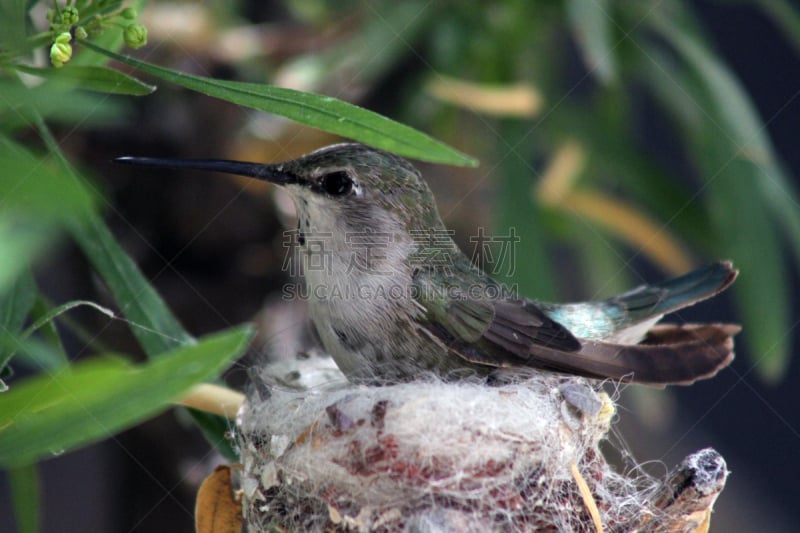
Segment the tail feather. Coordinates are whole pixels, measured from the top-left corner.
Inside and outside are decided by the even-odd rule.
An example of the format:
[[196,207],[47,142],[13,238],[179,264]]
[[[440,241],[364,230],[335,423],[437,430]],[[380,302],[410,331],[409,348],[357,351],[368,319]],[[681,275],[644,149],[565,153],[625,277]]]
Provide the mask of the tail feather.
[[622,308],[626,313],[629,321],[634,322],[652,317],[663,315],[677,310],[714,296],[724,290],[733,283],[738,274],[729,261],[719,262],[658,284],[644,285],[605,301],[608,305]]
[[737,324],[694,324],[678,325],[664,324],[653,327],[641,344],[624,345],[585,340],[580,352],[539,351],[533,354],[528,364],[593,378],[607,378],[660,387],[667,385],[689,385],[698,380],[712,377],[733,360],[733,337],[741,330]]

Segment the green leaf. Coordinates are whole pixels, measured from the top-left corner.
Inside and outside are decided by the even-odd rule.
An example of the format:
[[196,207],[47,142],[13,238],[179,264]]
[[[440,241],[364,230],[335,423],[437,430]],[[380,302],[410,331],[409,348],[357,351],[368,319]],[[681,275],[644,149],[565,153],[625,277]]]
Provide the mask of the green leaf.
[[[548,254],[541,253],[547,244],[547,240],[541,224],[543,213],[541,207],[533,202],[532,189],[531,170],[520,146],[528,136],[528,127],[524,122],[508,120],[503,122],[502,137],[508,145],[516,147],[514,153],[503,159],[499,172],[502,177],[498,193],[498,203],[502,206],[495,221],[496,232],[503,238],[515,236],[522,240],[518,242],[509,241],[507,257],[500,258],[500,271],[494,273],[497,279],[519,288],[520,294],[528,297],[553,301],[557,296],[552,269]],[[510,271],[504,267],[510,267]]]
[[47,246],[52,240],[59,225],[67,219],[89,216],[94,199],[78,180],[48,165],[46,159],[34,157],[25,148],[0,135],[0,160],[4,166],[0,176],[0,273],[0,293],[4,292]]
[[[70,228],[73,236],[83,248],[84,252],[107,283],[118,303],[129,318],[136,317],[137,321],[131,320],[133,331],[147,354],[152,358],[171,348],[195,341],[183,328],[157,293],[147,281],[139,269],[116,242],[102,221],[96,215],[85,221],[75,220]],[[36,124],[46,145],[59,162],[63,172],[76,177],[75,172],[59,148],[55,140],[40,116],[36,116]],[[204,416],[192,416],[206,436],[210,434],[221,424],[212,425],[210,421],[220,417]],[[209,442],[214,446],[220,439],[208,437]]]
[[191,75],[164,68],[105,50],[85,40],[86,47],[154,76],[201,93],[247,107],[284,116],[297,122],[339,135],[408,157],[432,162],[474,166],[478,163],[472,158],[418,131],[368,110],[331,97],[302,92],[263,84],[219,80]]
[[[54,360],[47,362],[52,364],[46,368],[55,369],[62,365],[68,364],[69,360],[54,320],[48,320],[43,324],[39,330],[43,341],[49,345],[56,356]],[[43,296],[39,292],[30,313],[30,317],[36,325],[41,319],[50,314],[51,311],[47,302]],[[95,338],[94,333],[90,338]]]
[[[193,337],[187,333],[152,286],[147,281],[136,265],[114,239],[102,220],[96,213],[87,218],[69,220],[70,232],[94,267],[106,283],[125,316],[130,319],[134,334],[149,357],[154,357],[168,350],[193,342]],[[77,180],[75,171],[60,150],[55,140],[40,116],[36,116],[36,124],[45,143],[59,163],[63,172]]]
[[584,258],[580,261],[582,275],[580,279],[586,280],[586,290],[590,291],[588,295],[589,299],[599,299],[620,294],[639,284],[643,281],[630,275],[630,265],[625,263],[625,257],[620,253],[619,248],[608,241],[604,236],[587,231],[582,221],[571,221],[572,225],[577,226],[574,237],[578,244],[575,248]]
[[[99,35],[92,37],[94,43],[108,50],[117,51],[121,49],[124,43],[123,34],[123,28],[118,26],[106,27]],[[81,17],[83,23],[93,16],[111,13],[121,8],[124,0],[106,0],[99,2],[91,2],[81,10]],[[107,59],[97,55],[84,53],[73,43],[74,54],[69,63],[74,65],[91,66],[99,66],[107,63]],[[147,0],[134,0],[127,3],[129,7],[136,9],[137,13],[141,13]]]
[[75,88],[105,93],[138,96],[148,95],[155,91],[157,87],[145,83],[129,75],[107,67],[73,65],[69,63],[60,69],[48,68],[35,68],[17,64],[13,67],[22,72],[49,80],[55,83],[74,86]]
[[761,121],[755,108],[741,85],[732,73],[705,47],[701,41],[670,22],[668,17],[654,16],[651,23],[675,48],[685,59],[697,76],[706,85],[708,93],[715,96],[710,101],[714,116],[718,121],[715,125],[717,129],[716,134],[725,136],[736,148],[735,157],[752,161],[758,189],[754,191],[760,197],[769,199],[774,207],[769,211],[782,225],[798,263],[800,263],[800,196],[796,188],[785,172],[767,135],[765,124]]
[[727,135],[731,141],[737,144],[745,157],[749,157],[756,161],[770,162],[774,156],[772,148],[766,136],[765,129],[745,92],[733,75],[717,57],[699,40],[671,22],[665,17],[655,17],[651,23],[675,48],[692,68],[696,74],[705,84],[709,93],[714,94],[714,109],[722,120],[720,133]]
[[240,462],[241,458],[232,441],[225,436],[231,431],[231,421],[223,417],[195,409],[187,408],[188,412],[208,442],[227,459],[232,462]]
[[[167,350],[195,341],[186,331],[157,292],[147,280],[138,267],[118,244],[100,218],[93,218],[71,227],[71,234],[111,291],[122,312],[129,320],[132,331],[149,358],[161,358]],[[221,446],[220,451],[231,459],[235,459],[235,453],[221,437],[228,430],[222,417],[190,411],[195,421],[213,446]]]
[[800,11],[786,0],[756,0],[755,3],[761,6],[764,11],[773,21],[786,35],[793,43],[798,52],[800,52]]
[[87,217],[92,211],[94,198],[79,179],[51,165],[47,158],[37,157],[20,145],[4,137],[0,137],[0,158],[3,168],[0,178],[0,212],[12,213],[32,219],[36,225],[47,222],[60,222],[77,217]]
[[40,487],[38,469],[36,464],[29,464],[8,469],[8,477],[18,533],[35,533],[39,531],[39,517]]
[[27,316],[33,306],[36,296],[36,286],[33,278],[29,271],[19,276],[12,287],[0,294],[0,328],[5,332],[15,334],[21,331]]
[[23,465],[75,447],[106,438],[161,411],[194,384],[214,378],[237,356],[245,349],[252,334],[250,327],[239,327],[201,339],[199,343],[180,348],[159,359],[140,366],[132,366],[113,359],[102,359],[78,363],[60,371],[27,379],[0,396],[0,464],[7,467]]
[[132,331],[149,357],[154,357],[174,348],[192,342],[193,338],[185,330],[155,290],[148,282],[137,266],[119,245],[101,219],[96,216],[70,226],[71,233],[95,269],[100,275],[112,293],[121,311],[131,322]]
[[[27,317],[33,306],[36,296],[36,286],[30,271],[23,271],[10,288],[0,293],[0,337],[17,337],[21,331]],[[0,369],[6,366],[13,353],[13,349],[7,349],[4,342],[0,349]]]
[[567,14],[584,61],[591,73],[596,75],[600,81],[607,84],[615,79],[617,70],[612,39],[612,21],[609,0],[567,0]]
[[[292,59],[281,65],[280,72],[302,79],[303,90],[314,92],[323,91],[325,87],[341,84],[341,80],[346,79],[348,87],[370,87],[389,71],[403,61],[405,56],[412,54],[419,40],[440,17],[440,11],[447,6],[434,3],[407,0],[403,2],[385,3],[381,8],[380,16],[366,17],[360,24],[358,30],[322,49],[316,49]],[[387,40],[387,31],[394,32],[394,38]]]
[[0,247],[3,251],[0,255],[0,291],[6,291],[15,281],[33,262],[46,248],[52,240],[54,228],[52,224],[38,223],[30,219],[4,212],[0,209]]
[[118,117],[125,108],[121,101],[108,98],[98,98],[96,94],[83,91],[77,91],[65,84],[46,83],[33,87],[28,87],[16,80],[0,78],[0,128],[7,133],[29,127],[34,120],[32,114],[38,113],[52,121],[57,121],[74,126],[77,122],[83,125],[107,123]]
[[[113,312],[91,301],[75,300],[63,304],[51,309],[37,307],[38,315],[30,326],[16,336],[16,344],[21,343],[38,330],[45,328],[45,336],[49,338],[49,343],[53,349],[49,351],[36,352],[36,359],[31,359],[31,354],[21,353],[21,361],[34,368],[56,369],[70,362],[64,351],[57,333],[53,327],[51,332],[50,328],[54,323],[55,318],[77,307],[89,307],[111,318],[115,318]],[[45,305],[40,299],[39,304]]]
[[717,176],[719,161],[713,159],[705,162],[706,172],[710,176],[708,201],[712,208],[712,219],[722,242],[722,247],[742,273],[737,280],[734,293],[745,329],[745,340],[749,343],[758,374],[769,380],[775,380],[784,375],[788,364],[791,325],[786,287],[789,282],[781,240],[768,203],[763,199],[758,182],[760,178],[758,169],[749,161],[734,160]]
[[27,2],[20,0],[14,1],[4,1],[0,2],[0,50],[7,53],[14,54],[20,54],[28,50],[29,43],[26,42],[26,29],[28,24],[27,15]]
[[[56,345],[40,342],[38,339],[34,341],[32,340],[27,343],[16,342],[9,346],[17,352],[14,359],[15,364],[24,365],[31,369],[49,371],[62,368],[68,365],[69,361],[67,356],[60,345]],[[32,349],[27,345],[32,342],[38,346],[38,349]]]
[[[800,262],[800,213],[797,209],[797,197],[782,171],[756,112],[737,80],[707,48],[699,35],[685,31],[685,25],[678,26],[667,17],[657,16],[650,22],[678,52],[689,69],[670,70],[668,81],[678,90],[688,94],[693,105],[702,111],[698,120],[682,124],[690,141],[688,147],[705,175],[706,196],[721,252],[732,259],[742,272],[733,291],[746,329],[744,336],[761,376],[774,381],[784,373],[788,363],[790,322],[788,294],[785,289],[789,282],[784,259],[784,243],[780,238],[779,223],[786,229],[784,233]],[[667,98],[666,102],[674,106],[678,100]]]

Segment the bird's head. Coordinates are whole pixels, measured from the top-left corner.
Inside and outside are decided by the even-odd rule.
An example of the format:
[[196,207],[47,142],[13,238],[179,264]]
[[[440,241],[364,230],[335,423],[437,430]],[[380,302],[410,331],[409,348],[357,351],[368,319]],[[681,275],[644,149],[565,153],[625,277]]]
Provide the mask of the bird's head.
[[171,159],[136,157],[123,157],[115,160],[122,163],[167,168],[188,168],[241,175],[269,182],[283,187],[293,198],[301,220],[310,227],[327,231],[362,229],[366,226],[377,231],[427,231],[440,228],[441,224],[431,191],[417,170],[407,161],[401,157],[356,143],[343,143],[322,148],[297,159],[280,163],[250,163],[225,160],[193,159]]

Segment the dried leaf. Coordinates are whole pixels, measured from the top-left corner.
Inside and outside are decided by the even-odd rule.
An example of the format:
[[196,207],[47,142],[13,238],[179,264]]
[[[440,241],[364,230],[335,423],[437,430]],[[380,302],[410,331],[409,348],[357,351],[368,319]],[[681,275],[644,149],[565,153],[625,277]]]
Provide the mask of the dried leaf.
[[199,488],[195,508],[195,527],[197,533],[241,533],[243,524],[241,503],[234,493],[231,483],[231,467],[227,465],[220,465],[203,482]]

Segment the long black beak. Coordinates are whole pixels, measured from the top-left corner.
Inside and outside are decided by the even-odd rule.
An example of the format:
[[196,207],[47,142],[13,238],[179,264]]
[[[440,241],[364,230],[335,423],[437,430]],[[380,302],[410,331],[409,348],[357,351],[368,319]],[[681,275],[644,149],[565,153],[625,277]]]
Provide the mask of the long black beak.
[[181,159],[159,158],[125,156],[113,159],[118,163],[159,168],[182,169],[192,169],[233,174],[245,176],[281,185],[291,184],[300,182],[295,174],[282,168],[281,164],[275,165],[212,159]]

